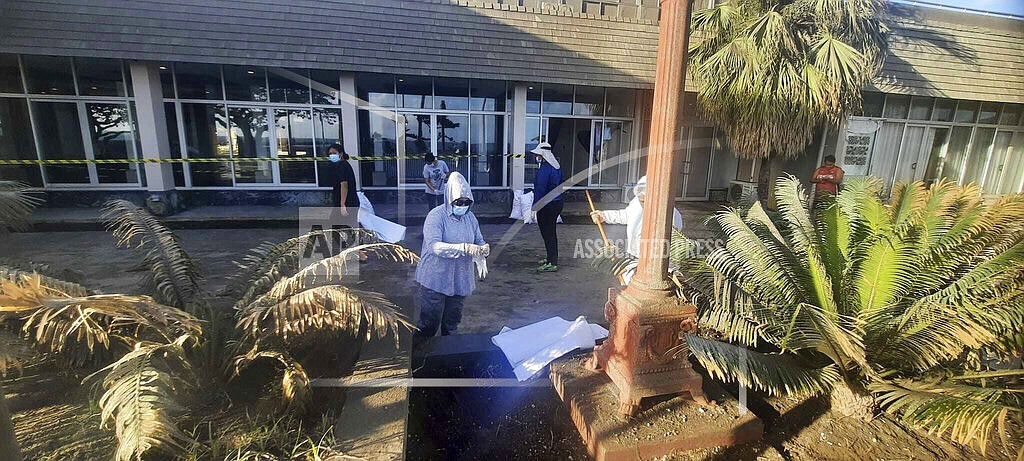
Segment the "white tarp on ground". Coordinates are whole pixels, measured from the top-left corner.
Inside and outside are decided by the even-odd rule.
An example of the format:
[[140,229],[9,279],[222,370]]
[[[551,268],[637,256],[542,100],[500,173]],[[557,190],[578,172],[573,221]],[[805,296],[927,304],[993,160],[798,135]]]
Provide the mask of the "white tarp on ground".
[[588,324],[584,316],[580,316],[573,323],[557,316],[516,329],[502,328],[498,335],[492,337],[492,342],[500,348],[513,368],[518,381],[524,381],[532,377],[552,361],[576,349],[584,349],[593,348],[597,340],[607,337],[609,331],[597,324]]

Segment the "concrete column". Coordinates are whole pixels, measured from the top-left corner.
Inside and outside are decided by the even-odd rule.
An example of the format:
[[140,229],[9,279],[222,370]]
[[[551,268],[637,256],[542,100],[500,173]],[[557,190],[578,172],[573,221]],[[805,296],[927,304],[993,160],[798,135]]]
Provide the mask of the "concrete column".
[[[342,143],[347,153],[351,156],[363,155],[359,152],[358,133],[358,122],[357,101],[355,83],[355,73],[345,72],[341,74],[339,101],[341,106],[342,118],[342,128],[343,138]],[[350,164],[354,170],[357,180],[357,185],[361,187],[361,173],[358,162],[354,160],[349,160]]]
[[[135,100],[139,139],[142,151],[140,156],[145,159],[164,159],[171,158],[170,148],[158,63],[143,61],[130,61],[130,70]],[[163,192],[175,189],[172,167],[170,163],[144,163],[144,170],[148,190],[152,192]]]
[[526,83],[516,82],[513,87],[512,118],[512,149],[511,154],[519,154],[521,155],[512,158],[511,182],[510,184],[513,190],[523,190],[525,179],[525,159],[521,154],[525,154],[526,138],[526,106],[528,85]]

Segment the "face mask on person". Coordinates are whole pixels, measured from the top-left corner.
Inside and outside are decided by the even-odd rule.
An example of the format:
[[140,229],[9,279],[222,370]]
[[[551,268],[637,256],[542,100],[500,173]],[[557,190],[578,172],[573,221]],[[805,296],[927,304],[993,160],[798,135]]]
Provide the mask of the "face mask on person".
[[328,158],[329,158],[330,161],[335,163],[340,162],[341,158],[339,154],[330,154]]
[[452,209],[453,215],[461,217],[465,215],[468,211],[472,202],[472,201],[466,198],[461,198],[452,202],[453,207]]

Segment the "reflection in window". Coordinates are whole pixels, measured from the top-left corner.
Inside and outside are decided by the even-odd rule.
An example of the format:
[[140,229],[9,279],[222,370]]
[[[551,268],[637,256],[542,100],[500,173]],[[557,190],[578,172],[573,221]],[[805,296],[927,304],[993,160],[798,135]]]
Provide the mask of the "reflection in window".
[[[271,158],[270,139],[267,115],[267,110],[261,108],[229,107],[228,112],[230,123],[230,138],[233,157],[237,159],[255,158],[264,159]],[[245,161],[235,163],[235,183],[273,183],[272,161]]]
[[306,110],[292,110],[278,109],[274,111],[276,128],[277,146],[277,158],[284,160],[279,163],[280,183],[315,183],[314,161],[288,161],[292,159],[311,160],[314,156],[313,133],[313,123],[310,112]]
[[[469,117],[460,115],[437,115],[435,131],[437,138],[437,156],[447,162],[451,171],[459,171],[464,177],[469,178]],[[422,183],[422,162],[419,168],[419,178]]]
[[338,94],[340,94],[340,76],[337,71],[323,70],[315,70],[310,70],[310,80],[312,92],[312,102],[315,104],[338,104]]
[[989,169],[993,174],[992,179],[986,179],[985,191],[994,194],[1007,194],[1020,192],[1024,186],[1024,131],[1012,132],[999,132],[997,136],[993,151],[994,159]]
[[618,184],[620,173],[626,172],[626,163],[617,163],[627,158],[620,156],[628,151],[632,129],[632,122],[613,122],[595,123],[598,131],[594,133],[595,139],[593,162],[594,168],[591,174],[591,184],[602,184],[613,185]]
[[[45,160],[58,159],[85,159],[85,149],[82,138],[82,131],[76,104],[69,103],[31,102],[37,133],[45,133],[45,136],[38,136],[41,159]],[[70,165],[45,165],[45,178],[48,183],[90,183],[87,165],[81,164],[72,164]]]
[[874,92],[864,92],[862,102],[862,115],[866,117],[881,117],[884,103],[884,93]]
[[910,96],[893,94],[888,94],[885,99],[885,106],[883,115],[885,118],[898,119],[907,119],[910,100]]
[[[392,112],[381,112],[366,110],[360,110],[358,115],[359,145],[359,155],[377,157],[395,157],[397,153],[396,126]],[[360,177],[363,187],[372,186],[397,186],[397,164],[396,160],[360,160]]]
[[1011,154],[1011,147],[1012,138],[1014,133],[1009,131],[999,131],[995,136],[992,148],[991,159],[985,172],[983,187],[985,193],[990,194],[1012,193],[1017,191],[1007,192],[1001,192],[1004,185],[1003,182],[1005,176],[1013,176],[1012,172],[1005,170],[1009,159],[1007,154]]
[[967,148],[971,137],[972,127],[966,126],[957,126],[952,128],[952,133],[950,137],[942,164],[937,176],[947,178],[955,182],[959,180],[962,170],[964,160],[967,153]]
[[1022,108],[1022,104],[1016,104],[1006,103],[1004,106],[1000,119],[999,124],[1013,126],[1017,125],[1021,121]]
[[[162,90],[162,97],[166,99],[174,99],[176,97],[172,64],[168,63],[158,65]],[[127,75],[130,80],[130,74],[127,74]]]
[[[0,159],[7,160],[38,160],[30,122],[26,100],[22,98],[0,98]],[[35,165],[0,165],[0,179],[20,182],[39,187],[43,186],[39,167]]]
[[954,122],[959,122],[974,123],[977,117],[977,113],[979,105],[978,101],[970,101],[962,100],[958,102],[954,117]]
[[507,93],[504,81],[486,80],[473,80],[471,83],[471,110],[480,111],[497,111],[502,112],[506,110],[506,105]]
[[359,105],[369,106],[390,107],[395,107],[395,84],[394,77],[390,75],[379,74],[359,73],[356,77],[356,91],[359,101]]
[[544,137],[542,131],[542,119],[539,117],[527,117],[525,133],[526,145],[524,151],[526,154],[525,162],[524,181],[527,184],[533,184],[539,166],[536,160],[535,155],[530,153],[539,143],[544,141]]
[[541,92],[542,84],[538,83],[534,83],[527,87],[527,94],[526,113],[541,113]]
[[[189,158],[230,158],[225,110],[223,105],[183,103],[181,107],[187,154]],[[191,163],[189,167],[193,186],[232,186],[232,168],[230,163],[226,162],[204,163]]]
[[604,88],[598,87],[577,86],[575,89],[575,101],[573,105],[573,113],[576,115],[603,115],[605,102],[604,97]]
[[998,123],[1001,105],[1001,103],[985,102],[981,104],[981,108],[979,114],[978,123],[985,124],[994,124]]
[[930,120],[933,102],[933,98],[925,97],[913,97],[911,103],[909,118],[915,120]]
[[[314,119],[313,123],[316,142],[314,156],[321,157],[326,157],[328,147],[332,144],[337,143],[343,145],[343,140],[341,118],[341,112],[339,109],[313,108]],[[323,181],[327,175],[322,174],[321,169],[321,185],[326,185]],[[318,167],[324,167],[318,161]],[[357,155],[357,153],[348,153],[351,155]]]
[[182,99],[202,99],[223,100],[220,69],[219,65],[188,63],[178,63],[173,66],[177,87],[178,97]]
[[974,138],[971,143],[970,152],[965,165],[962,182],[963,184],[976,183],[980,185],[989,159],[990,150],[995,134],[995,128],[978,128],[975,132]]
[[432,82],[430,77],[417,77],[401,76],[397,78],[396,88],[398,100],[398,107],[402,108],[427,109],[433,108],[432,87]]
[[239,66],[225,65],[223,68],[223,74],[226,97],[227,100],[249,101],[267,101],[266,74],[264,69],[260,67],[250,66]]
[[473,186],[502,186],[502,180],[505,127],[505,117],[498,115],[487,115],[477,114],[471,116],[472,144],[470,148],[472,170],[471,171],[472,177],[470,181]]
[[543,84],[543,91],[542,112],[545,114],[563,114],[567,115],[572,113],[573,89],[571,85],[551,84]]
[[[171,158],[176,159],[182,158],[181,153],[181,148],[175,104],[171,102],[164,102],[167,131]],[[172,169],[176,187],[185,187],[184,174],[184,165],[181,163],[172,163]]]
[[609,88],[607,91],[607,106],[606,115],[610,117],[633,117],[635,112],[636,91],[631,89]]
[[[412,184],[422,183],[422,171],[424,164],[422,157],[425,153],[431,153],[433,131],[430,114],[399,114],[399,132],[402,137],[399,141],[399,156],[404,156],[405,182]],[[441,156],[452,168],[453,164],[450,160]]]
[[70,57],[65,57],[22,55],[22,61],[25,68],[28,93],[41,94],[76,95]]
[[[89,126],[89,133],[95,158],[99,160],[108,160],[134,158],[132,128],[127,105],[121,104],[86,104],[86,110]],[[107,164],[101,163],[96,165],[97,175],[99,183],[135,183],[139,181],[137,164],[117,163]]]
[[936,99],[932,116],[932,120],[948,122],[953,120],[953,116],[956,105],[956,101],[952,99]]
[[297,103],[308,104],[310,101],[310,83],[307,70],[298,69],[292,70],[286,69],[270,68],[267,72],[270,88],[270,100],[274,102]]
[[24,93],[23,89],[17,55],[0,53],[0,93]]
[[78,80],[80,94],[90,96],[126,96],[126,91],[124,77],[122,73],[122,61],[115,59],[87,58],[74,58],[75,68]]
[[469,82],[467,79],[455,78],[439,78],[434,80],[435,104],[437,109],[446,110],[469,110]]

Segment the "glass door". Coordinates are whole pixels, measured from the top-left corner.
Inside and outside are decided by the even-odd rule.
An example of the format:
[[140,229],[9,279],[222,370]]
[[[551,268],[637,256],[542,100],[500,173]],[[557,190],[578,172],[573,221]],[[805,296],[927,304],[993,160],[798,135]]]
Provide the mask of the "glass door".
[[711,164],[714,142],[714,127],[696,127],[685,127],[682,139],[686,141],[683,158],[679,166],[681,178],[675,195],[678,200],[701,201],[708,199],[708,190]]
[[[434,149],[435,155],[446,162],[452,172],[460,172],[467,180],[471,182],[470,167],[470,151],[469,146],[470,142],[469,115],[435,115],[434,123],[436,136],[436,141]],[[422,182],[422,175],[420,175],[420,182]],[[422,164],[420,169],[422,173]]]
[[428,114],[404,113],[397,116],[398,156],[402,159],[398,162],[399,168],[399,176],[402,180],[400,184],[415,187],[424,183],[422,175],[424,163],[423,154],[434,152],[434,123],[433,116]]

